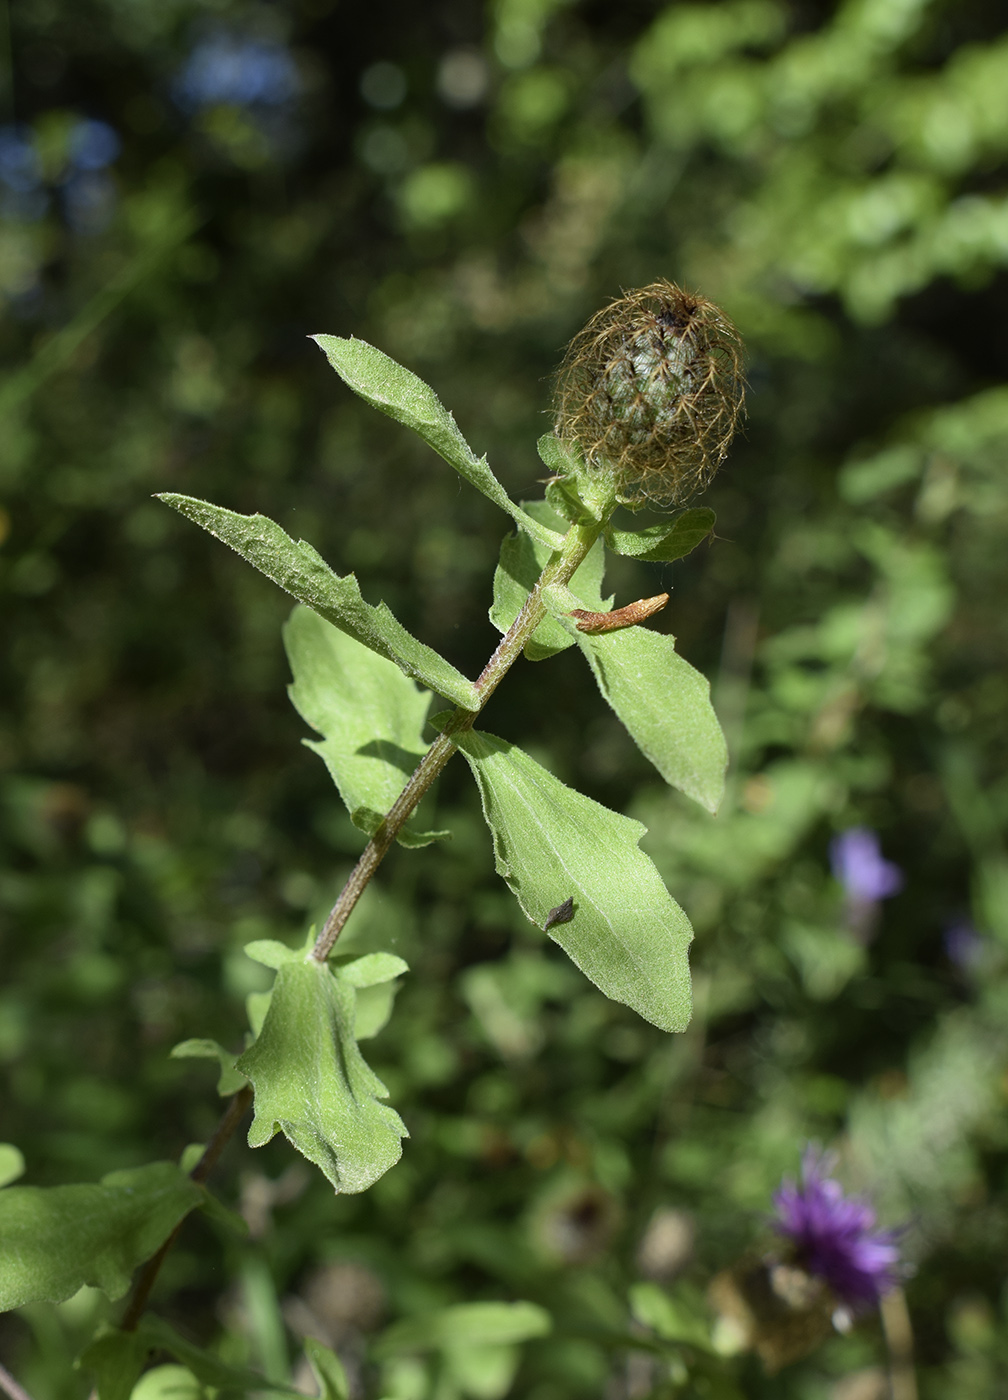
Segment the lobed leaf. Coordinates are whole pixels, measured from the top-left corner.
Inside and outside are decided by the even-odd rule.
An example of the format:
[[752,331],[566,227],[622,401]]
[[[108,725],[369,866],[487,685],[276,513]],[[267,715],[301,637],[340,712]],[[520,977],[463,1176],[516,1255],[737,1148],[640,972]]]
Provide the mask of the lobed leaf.
[[714,511],[704,506],[684,511],[673,519],[638,531],[621,531],[610,527],[605,530],[606,543],[615,553],[649,562],[671,562],[687,555],[710,534],[716,520]]
[[467,709],[479,709],[479,698],[475,686],[435,651],[412,636],[382,602],[376,607],[364,602],[354,574],[336,575],[312,546],[304,541],[295,542],[280,526],[262,515],[246,516],[197,499],[173,493],[162,493],[157,497],[234,549],[259,571],[327,621],[379,655],[393,662],[408,676]]
[[262,1146],[279,1131],[308,1159],[317,1165],[338,1192],[362,1192],[399,1160],[406,1129],[395,1110],[379,1102],[388,1092],[361,1056],[354,1034],[355,988],[340,972],[301,954],[293,954],[278,967],[269,1007],[257,1040],[239,1059],[236,1067],[252,1082],[255,1092],[255,1116],[247,1138],[251,1147]]
[[106,1175],[99,1184],[78,1184],[46,1188],[11,1186],[0,1192],[0,1312],[38,1300],[62,1302],[86,1285],[98,1287],[114,1300],[125,1293],[135,1268],[154,1254],[178,1223],[204,1200],[205,1192],[174,1163],[159,1162]]
[[[305,740],[305,744],[322,758],[356,826],[373,836],[427,749],[422,733],[431,699],[430,692],[422,693],[399,667],[347,635],[304,606],[297,607],[284,627],[283,637],[294,680],[287,693],[301,717],[325,738],[320,742]],[[411,817],[397,837],[402,845],[417,847],[449,834],[445,831],[421,831]]]
[[[552,553],[522,529],[504,538],[494,579],[494,600],[488,616],[499,632],[506,633],[514,622]],[[580,604],[593,611],[608,610],[613,599],[603,600],[601,590],[605,563],[603,542],[599,539],[573,576],[568,588]],[[562,624],[547,617],[524,646],[524,654],[529,660],[538,661],[557,654],[574,644],[574,639]],[[557,517],[546,502],[525,503],[530,514],[545,523]]]
[[528,918],[542,929],[554,910],[573,897],[573,917],[550,925],[548,933],[606,996],[630,1006],[650,1022],[668,1031],[684,1030],[690,1018],[691,1000],[687,951],[693,932],[685,915],[666,890],[654,866],[638,845],[647,828],[610,810],[566,786],[515,746],[485,733],[470,731],[452,736],[473,770],[480,789],[484,813],[493,834],[497,870],[511,887]]
[[452,414],[446,410],[432,389],[415,374],[366,341],[320,334],[311,337],[325,353],[330,364],[350,388],[372,406],[413,430],[461,475],[550,549],[558,548],[562,539],[532,519],[510,499],[488,466],[486,456],[478,459],[459,430]]
[[639,626],[597,635],[581,633],[571,622],[566,624],[592,669],[600,690],[645,756],[652,762],[667,782],[715,813],[723,797],[728,756],[724,736],[710,700],[709,681],[675,652],[675,638]]

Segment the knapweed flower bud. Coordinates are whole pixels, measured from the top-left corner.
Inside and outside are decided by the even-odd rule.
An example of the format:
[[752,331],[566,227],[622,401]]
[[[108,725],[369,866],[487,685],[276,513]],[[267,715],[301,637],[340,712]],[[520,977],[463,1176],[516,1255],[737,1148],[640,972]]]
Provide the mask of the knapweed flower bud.
[[590,472],[611,477],[619,500],[629,503],[646,500],[665,505],[680,504],[707,486],[725,457],[743,409],[742,342],[735,327],[714,303],[664,280],[626,294],[599,311],[570,343],[556,380],[556,436],[566,445],[578,448]]

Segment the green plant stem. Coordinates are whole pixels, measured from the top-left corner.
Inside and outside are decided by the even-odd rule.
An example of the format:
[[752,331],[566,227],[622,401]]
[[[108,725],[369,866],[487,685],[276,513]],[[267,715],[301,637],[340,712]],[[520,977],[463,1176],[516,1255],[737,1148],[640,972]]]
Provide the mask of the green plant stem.
[[475,682],[480,697],[476,711],[456,707],[363,852],[332,909],[310,954],[320,963],[327,959],[356,903],[395,840],[398,833],[458,747],[451,737],[470,729],[484,706],[547,613],[542,595],[546,585],[563,585],[569,582],[599,536],[605,521],[585,525],[571,524],[562,545],[546,565],[516,619]]
[[[231,1097],[218,1125],[190,1176],[192,1180],[201,1183],[206,1180],[234,1132],[252,1103],[253,1089],[247,1085]],[[152,1288],[165,1258],[173,1246],[185,1220],[182,1220],[175,1228],[156,1253],[144,1266],[136,1282],[130,1302],[120,1326],[123,1331],[135,1331],[145,1309]]]

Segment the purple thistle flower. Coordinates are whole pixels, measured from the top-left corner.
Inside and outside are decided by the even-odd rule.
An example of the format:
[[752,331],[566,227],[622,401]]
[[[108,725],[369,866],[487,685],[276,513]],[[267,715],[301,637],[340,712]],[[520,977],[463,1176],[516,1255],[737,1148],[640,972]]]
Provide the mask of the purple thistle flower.
[[810,1146],[803,1155],[801,1185],[786,1178],[773,1198],[776,1211],[775,1230],[792,1241],[797,1262],[808,1272],[825,1280],[838,1300],[857,1310],[875,1305],[881,1296],[895,1286],[901,1276],[896,1231],[876,1229],[876,1213],[865,1200],[844,1196],[841,1185],[827,1175],[833,1163],[819,1149]]
[[832,872],[852,902],[859,904],[874,903],[897,894],[903,887],[904,877],[900,867],[882,858],[878,837],[874,831],[856,826],[837,835],[830,844],[830,859]]

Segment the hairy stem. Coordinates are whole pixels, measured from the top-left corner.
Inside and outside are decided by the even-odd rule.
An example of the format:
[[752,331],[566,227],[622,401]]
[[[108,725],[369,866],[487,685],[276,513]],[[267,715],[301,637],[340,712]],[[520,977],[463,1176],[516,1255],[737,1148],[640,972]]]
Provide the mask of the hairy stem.
[[542,597],[545,586],[567,584],[599,536],[604,522],[570,527],[561,547],[546,565],[516,619],[485,666],[475,684],[479,693],[479,706],[475,711],[457,707],[419,764],[400,795],[363,852],[332,909],[310,955],[320,962],[325,962],[357,902],[406,821],[457,749],[452,737],[471,728],[480,712],[547,613]]

